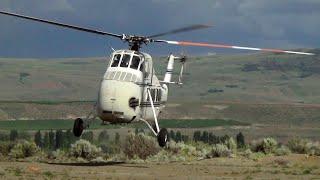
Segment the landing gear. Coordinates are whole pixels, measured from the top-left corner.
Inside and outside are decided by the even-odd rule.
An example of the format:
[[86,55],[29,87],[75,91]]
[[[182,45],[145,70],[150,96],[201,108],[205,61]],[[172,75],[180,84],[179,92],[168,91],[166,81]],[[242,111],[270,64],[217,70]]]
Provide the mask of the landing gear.
[[158,142],[160,147],[162,147],[166,146],[166,144],[168,140],[168,133],[167,129],[163,128],[162,128],[158,134],[157,136]]
[[77,118],[74,122],[73,132],[74,136],[79,137],[81,136],[84,129],[88,128],[91,122],[95,120],[97,116],[96,116],[95,112],[96,104],[95,104],[93,109],[92,112],[90,112],[84,120],[80,118]]
[[84,122],[81,118],[77,118],[74,123],[73,132],[73,133],[76,137],[80,137],[81,136],[84,129]]
[[148,126],[155,136],[157,136],[157,139],[160,147],[165,147],[167,142],[168,142],[168,133],[167,129],[163,128],[160,130],[158,122],[156,113],[153,102],[150,91],[148,88],[147,90],[151,105],[154,117],[154,123],[152,127],[149,122],[143,119],[139,119],[143,122]]

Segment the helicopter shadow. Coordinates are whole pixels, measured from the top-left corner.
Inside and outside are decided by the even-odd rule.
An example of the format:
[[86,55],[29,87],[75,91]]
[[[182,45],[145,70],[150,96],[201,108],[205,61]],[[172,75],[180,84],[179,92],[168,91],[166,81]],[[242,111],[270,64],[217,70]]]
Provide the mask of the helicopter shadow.
[[112,161],[108,161],[110,162],[91,162],[75,163],[48,163],[46,164],[53,165],[70,166],[81,166],[85,167],[104,166],[116,166],[125,167],[142,168],[150,168],[146,166],[139,166],[131,164],[127,164],[126,162]]

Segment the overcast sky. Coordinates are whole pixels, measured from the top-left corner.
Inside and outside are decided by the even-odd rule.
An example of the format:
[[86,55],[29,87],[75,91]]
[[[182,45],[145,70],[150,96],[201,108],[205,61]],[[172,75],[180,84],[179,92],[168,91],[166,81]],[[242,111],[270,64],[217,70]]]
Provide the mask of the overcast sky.
[[[193,24],[211,24],[213,28],[164,37],[162,39],[177,40],[186,40],[260,47],[271,48],[281,48],[285,49],[305,47],[318,48],[320,36],[320,0],[201,0],[197,1],[192,0],[64,0],[0,0],[0,9],[27,15],[44,18],[116,33],[128,33],[140,35],[148,35]],[[0,15],[0,57],[75,57],[108,56],[111,46],[115,48],[126,48],[126,45],[113,39],[76,31],[63,29],[28,21]],[[180,48],[170,45],[153,45],[142,50],[159,55],[174,52],[186,51],[191,54],[204,54],[210,52],[220,52],[220,50],[204,48]]]

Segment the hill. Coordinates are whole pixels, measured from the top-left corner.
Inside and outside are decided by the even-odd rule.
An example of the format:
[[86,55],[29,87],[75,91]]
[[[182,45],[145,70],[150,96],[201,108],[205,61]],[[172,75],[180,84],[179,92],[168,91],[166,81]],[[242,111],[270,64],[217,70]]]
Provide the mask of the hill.
[[[184,78],[184,85],[181,87],[173,85],[170,87],[168,108],[160,117],[166,119],[190,119],[195,118],[232,119],[244,122],[268,124],[276,122],[282,124],[294,123],[296,125],[311,125],[318,124],[320,115],[320,86],[317,82],[320,78],[320,56],[306,56],[279,54],[247,54],[243,55],[206,56],[198,57],[190,57],[187,64],[187,68]],[[0,120],[21,119],[72,119],[79,116],[83,116],[90,111],[97,94],[100,81],[109,61],[103,58],[71,58],[69,59],[0,59],[0,93]],[[165,71],[166,62],[165,58],[155,58],[156,72],[161,79]],[[180,64],[176,64],[175,75],[177,76]],[[311,50],[318,55],[320,50]]]

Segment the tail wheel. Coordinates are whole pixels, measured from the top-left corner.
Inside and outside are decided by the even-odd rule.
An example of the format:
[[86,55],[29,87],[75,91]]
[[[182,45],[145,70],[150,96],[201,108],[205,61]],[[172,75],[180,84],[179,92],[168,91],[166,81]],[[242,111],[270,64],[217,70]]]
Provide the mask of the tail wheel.
[[168,133],[167,129],[163,128],[162,128],[158,134],[157,138],[158,140],[159,145],[160,147],[164,147],[166,144],[168,140]]
[[84,124],[83,120],[81,118],[77,118],[74,123],[73,132],[73,133],[76,137],[80,137],[84,129],[83,123]]

